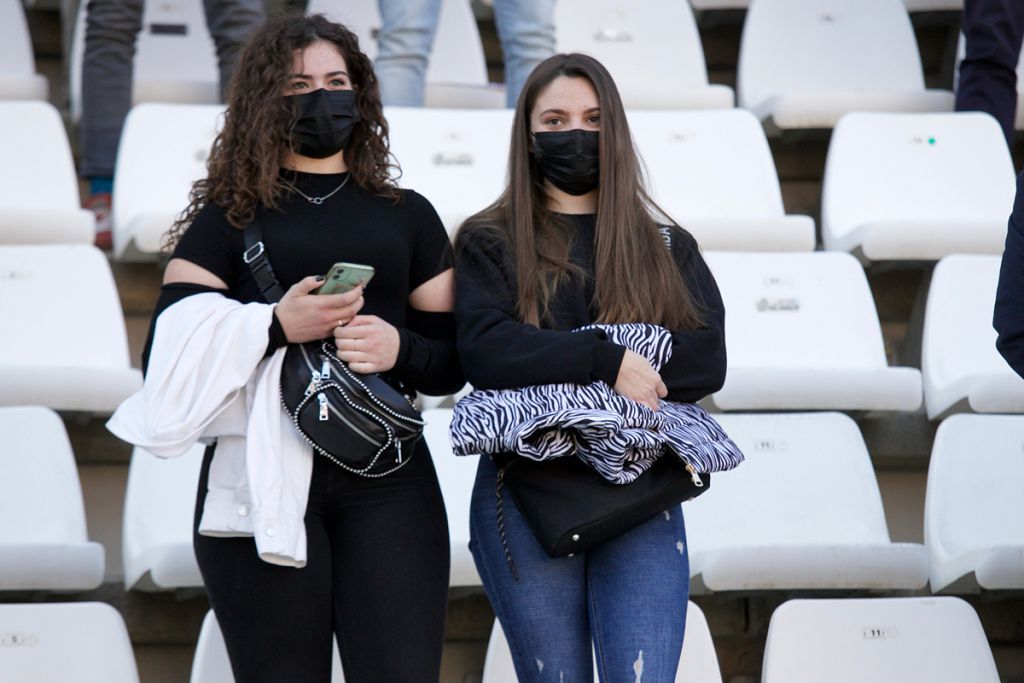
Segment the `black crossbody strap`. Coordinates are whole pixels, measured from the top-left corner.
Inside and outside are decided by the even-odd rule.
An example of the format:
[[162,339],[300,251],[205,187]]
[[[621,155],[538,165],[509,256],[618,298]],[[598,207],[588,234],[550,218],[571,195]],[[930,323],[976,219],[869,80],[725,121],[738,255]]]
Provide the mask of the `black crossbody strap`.
[[243,253],[243,260],[250,270],[265,300],[269,303],[277,303],[283,297],[284,292],[279,283],[267,257],[262,239],[262,226],[256,217],[244,230],[245,251]]

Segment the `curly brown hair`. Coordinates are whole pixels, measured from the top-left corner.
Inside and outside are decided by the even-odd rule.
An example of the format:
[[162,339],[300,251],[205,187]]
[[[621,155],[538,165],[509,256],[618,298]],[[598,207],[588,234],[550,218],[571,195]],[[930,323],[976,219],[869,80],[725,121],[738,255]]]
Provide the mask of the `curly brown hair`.
[[295,151],[291,133],[299,116],[294,99],[283,95],[292,71],[294,53],[320,40],[334,44],[345,61],[349,77],[357,94],[356,101],[361,120],[355,125],[345,148],[344,157],[354,183],[373,194],[397,200],[400,196],[392,174],[393,165],[388,146],[388,127],[383,114],[378,82],[369,59],[360,49],[356,35],[345,27],[319,15],[284,14],[270,19],[253,34],[241,55],[229,88],[228,103],[221,130],[214,140],[207,163],[207,177],[194,183],[190,195],[190,202],[164,237],[164,250],[171,251],[203,206],[212,202],[224,208],[229,222],[240,229],[252,221],[259,207],[276,209],[280,198],[291,190],[280,177],[281,163],[287,153]]

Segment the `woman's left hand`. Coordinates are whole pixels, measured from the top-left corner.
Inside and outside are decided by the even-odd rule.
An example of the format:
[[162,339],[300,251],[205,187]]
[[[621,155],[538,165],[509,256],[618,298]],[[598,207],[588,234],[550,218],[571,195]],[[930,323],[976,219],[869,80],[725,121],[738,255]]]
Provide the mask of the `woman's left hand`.
[[337,354],[340,359],[346,362],[353,371],[363,374],[388,371],[394,367],[398,356],[400,341],[398,330],[393,326],[380,318],[372,315],[355,315],[347,325],[334,328],[335,343],[338,350]]

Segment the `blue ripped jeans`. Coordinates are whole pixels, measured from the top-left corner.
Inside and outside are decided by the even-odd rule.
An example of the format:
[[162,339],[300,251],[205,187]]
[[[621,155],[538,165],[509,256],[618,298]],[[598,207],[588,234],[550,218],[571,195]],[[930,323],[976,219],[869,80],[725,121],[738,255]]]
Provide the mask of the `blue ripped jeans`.
[[684,522],[680,506],[664,512],[625,534],[587,552],[556,560],[548,556],[531,532],[507,488],[503,496],[506,535],[519,577],[516,581],[507,562],[496,522],[496,469],[489,457],[481,457],[472,497],[470,520],[470,547],[487,594],[506,635],[520,683],[590,683],[593,679],[592,646],[601,680],[606,683],[669,682],[675,679],[683,640],[690,579]]

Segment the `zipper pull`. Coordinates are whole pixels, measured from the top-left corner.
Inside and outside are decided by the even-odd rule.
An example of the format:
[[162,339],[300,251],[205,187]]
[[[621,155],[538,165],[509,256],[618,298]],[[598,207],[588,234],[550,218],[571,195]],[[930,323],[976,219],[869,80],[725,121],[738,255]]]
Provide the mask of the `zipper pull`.
[[691,464],[686,464],[685,469],[691,474],[691,479],[694,485],[699,488],[703,488],[704,484],[699,474]]
[[396,440],[397,464],[402,464],[402,457],[401,442]]
[[326,395],[324,393],[320,393],[317,398],[319,403],[319,415],[318,417],[319,421],[326,421],[329,419],[328,404]]
[[304,395],[307,396],[313,393],[316,389],[321,379],[320,375],[317,371],[313,370],[311,375],[311,379],[305,390]]
[[330,377],[330,363],[328,359],[324,358],[321,369],[320,375],[322,380],[327,381]]

